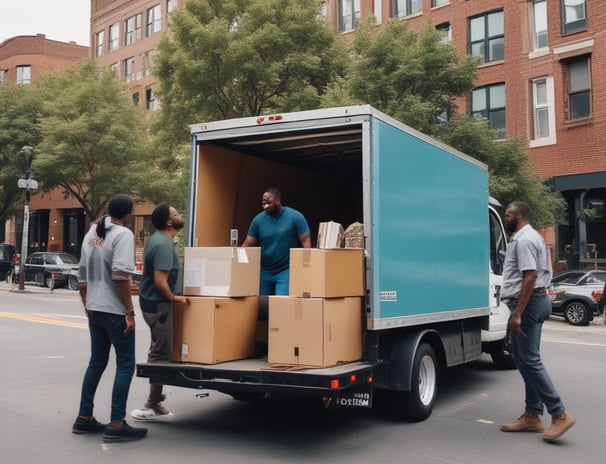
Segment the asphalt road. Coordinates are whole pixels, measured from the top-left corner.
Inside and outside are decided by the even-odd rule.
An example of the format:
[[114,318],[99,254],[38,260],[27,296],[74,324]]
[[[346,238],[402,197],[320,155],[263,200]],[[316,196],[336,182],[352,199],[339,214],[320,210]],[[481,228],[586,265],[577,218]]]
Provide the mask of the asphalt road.
[[[572,327],[559,318],[546,321],[543,340],[543,359],[570,412],[577,418],[577,424],[556,444],[543,443],[540,434],[509,434],[498,431],[500,424],[516,418],[523,410],[523,386],[517,371],[496,371],[487,358],[469,366],[450,370],[442,381],[438,402],[431,417],[422,423],[399,422],[369,410],[323,410],[312,404],[266,401],[255,403],[240,402],[214,391],[206,398],[196,398],[197,390],[169,387],[166,405],[174,414],[146,424],[150,435],[139,442],[105,445],[99,436],[80,436],[71,434],[71,426],[77,412],[81,379],[88,359],[88,335],[78,293],[60,288],[52,292],[27,286],[24,293],[12,290],[10,285],[0,283],[0,462],[4,464],[142,462],[149,463],[336,463],[491,464],[572,462],[579,464],[605,463],[602,434],[605,412],[604,401],[606,338],[606,327],[598,321],[588,327]],[[108,419],[114,365],[110,364],[97,393],[95,414],[102,422]],[[134,378],[128,404],[129,411],[142,405],[149,390],[145,379]],[[145,360],[149,335],[142,318],[137,315],[137,359]]]

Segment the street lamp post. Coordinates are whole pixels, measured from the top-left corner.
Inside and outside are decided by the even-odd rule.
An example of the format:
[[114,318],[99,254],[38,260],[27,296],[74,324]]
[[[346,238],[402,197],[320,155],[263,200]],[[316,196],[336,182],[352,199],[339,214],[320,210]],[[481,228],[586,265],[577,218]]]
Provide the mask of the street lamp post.
[[24,146],[19,153],[24,157],[26,164],[25,179],[18,179],[18,188],[25,188],[25,199],[23,224],[22,243],[20,261],[19,283],[18,290],[24,290],[24,281],[25,263],[27,255],[28,244],[29,214],[30,189],[38,189],[38,183],[33,179],[33,175],[31,171],[31,164],[34,157],[34,151],[32,147],[28,146]]

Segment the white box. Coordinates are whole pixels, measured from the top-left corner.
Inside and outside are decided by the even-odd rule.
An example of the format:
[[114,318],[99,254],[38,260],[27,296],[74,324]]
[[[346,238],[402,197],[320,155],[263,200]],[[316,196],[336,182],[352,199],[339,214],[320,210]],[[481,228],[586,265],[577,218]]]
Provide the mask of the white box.
[[318,248],[323,249],[341,248],[344,235],[344,231],[342,225],[333,221],[321,222],[319,226],[317,245]]

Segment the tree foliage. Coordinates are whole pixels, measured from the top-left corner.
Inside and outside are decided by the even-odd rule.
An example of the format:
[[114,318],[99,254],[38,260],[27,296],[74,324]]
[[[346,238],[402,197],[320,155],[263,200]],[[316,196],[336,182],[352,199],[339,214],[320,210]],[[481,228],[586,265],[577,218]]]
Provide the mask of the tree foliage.
[[164,37],[159,46],[155,60],[162,101],[162,115],[160,127],[184,140],[189,123],[263,114],[269,112],[317,108],[323,91],[327,85],[343,67],[345,55],[335,39],[335,33],[319,16],[320,2],[305,0],[189,0],[184,7],[171,14],[171,34]]
[[15,213],[15,206],[23,197],[22,192],[17,185],[17,180],[23,176],[26,169],[25,160],[19,153],[23,146],[35,146],[39,140],[39,133],[37,123],[40,103],[30,86],[10,84],[0,85],[0,133],[0,224],[4,224],[6,219]]
[[525,200],[533,210],[533,225],[540,227],[563,222],[565,202],[560,196],[552,193],[533,172],[523,139],[518,137],[502,141],[497,139],[497,132],[490,129],[486,121],[455,115],[456,108],[455,99],[472,90],[477,73],[477,58],[462,55],[452,44],[442,41],[443,37],[430,22],[421,32],[410,31],[407,22],[393,19],[378,28],[371,17],[358,26],[351,50],[352,61],[346,76],[333,82],[323,98],[323,106],[336,106],[344,104],[367,103],[418,130],[434,137],[487,164],[489,169],[490,194],[505,205],[514,200]]
[[99,72],[93,61],[85,61],[79,66],[63,71],[45,75],[39,82],[38,91],[43,104],[39,123],[41,139],[36,151],[35,171],[43,189],[47,191],[59,187],[78,200],[90,218],[96,218],[104,209],[108,200],[116,193],[127,193],[140,198],[140,186],[153,174],[146,160],[146,148],[142,114],[133,104],[115,73],[110,71]]

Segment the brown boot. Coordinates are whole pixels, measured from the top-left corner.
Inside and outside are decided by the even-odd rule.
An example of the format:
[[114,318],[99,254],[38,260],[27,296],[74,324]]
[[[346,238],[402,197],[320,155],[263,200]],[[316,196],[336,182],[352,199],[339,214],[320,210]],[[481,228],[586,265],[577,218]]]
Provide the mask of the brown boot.
[[575,424],[575,420],[573,416],[568,413],[565,411],[557,415],[552,416],[552,421],[551,426],[547,432],[546,431],[543,437],[545,441],[554,441],[558,439]]
[[503,424],[500,429],[505,432],[544,432],[544,425],[539,415],[531,413],[526,412],[515,421],[515,422]]

